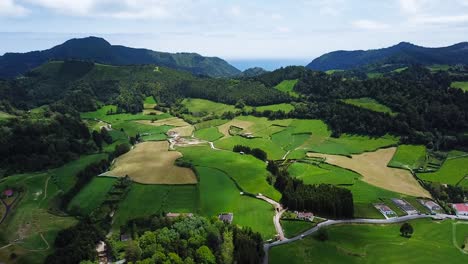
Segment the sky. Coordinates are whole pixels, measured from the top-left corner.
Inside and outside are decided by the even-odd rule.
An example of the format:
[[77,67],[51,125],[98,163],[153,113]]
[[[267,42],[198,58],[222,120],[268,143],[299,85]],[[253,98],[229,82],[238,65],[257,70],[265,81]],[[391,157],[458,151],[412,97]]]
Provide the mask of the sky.
[[372,49],[391,46],[403,41],[429,47],[445,46],[464,41],[468,35],[468,0],[280,0],[0,0],[0,54],[7,52],[21,52],[46,49],[72,38],[91,36],[103,37],[113,44],[171,52],[196,52],[206,56],[217,56],[237,63],[241,62],[255,64],[255,60],[266,62],[293,61],[305,63],[327,52],[338,50]]

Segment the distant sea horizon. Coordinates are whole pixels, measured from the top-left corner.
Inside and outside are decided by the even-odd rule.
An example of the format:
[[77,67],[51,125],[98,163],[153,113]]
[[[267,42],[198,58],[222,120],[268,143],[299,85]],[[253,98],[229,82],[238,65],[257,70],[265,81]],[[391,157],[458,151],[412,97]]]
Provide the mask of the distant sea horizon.
[[256,67],[260,67],[266,70],[271,71],[278,69],[282,67],[291,66],[305,66],[313,60],[311,59],[226,59],[226,61],[235,67],[242,71],[251,68]]

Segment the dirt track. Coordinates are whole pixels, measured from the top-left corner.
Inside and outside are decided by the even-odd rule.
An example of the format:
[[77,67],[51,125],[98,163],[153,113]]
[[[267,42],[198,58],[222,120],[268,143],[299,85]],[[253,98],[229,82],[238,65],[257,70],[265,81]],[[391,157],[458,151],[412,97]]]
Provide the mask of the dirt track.
[[315,153],[308,153],[308,157],[318,157],[325,158],[327,163],[352,170],[362,175],[365,182],[385,189],[400,193],[418,197],[431,197],[428,191],[424,189],[412,175],[409,171],[401,169],[391,168],[387,167],[387,165],[392,158],[396,151],[396,148],[389,148],[385,149],[381,149],[377,151],[354,155],[350,158],[344,156]]

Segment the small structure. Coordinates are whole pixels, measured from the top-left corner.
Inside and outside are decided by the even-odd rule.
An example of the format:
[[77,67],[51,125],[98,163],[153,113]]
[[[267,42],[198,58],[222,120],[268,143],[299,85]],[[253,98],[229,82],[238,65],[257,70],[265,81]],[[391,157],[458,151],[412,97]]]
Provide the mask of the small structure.
[[468,203],[461,203],[457,204],[453,204],[453,207],[455,211],[456,215],[461,216],[468,216]]
[[166,217],[169,218],[187,217],[193,217],[193,214],[191,213],[170,213],[170,212],[166,214]]
[[101,241],[97,244],[96,249],[96,251],[98,256],[99,264],[104,263],[108,263],[107,252],[107,246],[105,242]]
[[381,213],[384,217],[388,219],[389,218],[395,217],[397,216],[395,212],[385,204],[383,203],[376,203],[378,204],[374,204],[374,207],[381,212]]
[[419,199],[418,201],[424,206],[430,210],[431,212],[438,211],[442,210],[442,208],[436,203],[430,200]]
[[297,219],[303,220],[306,221],[312,221],[314,220],[314,216],[313,213],[309,212],[301,212],[295,211],[296,216],[297,214]]
[[231,224],[233,220],[233,213],[223,213],[219,215],[218,214],[218,219],[226,223],[227,223]]
[[13,196],[14,195],[14,191],[11,189],[6,189],[8,190],[4,190],[3,195],[4,196],[7,198],[9,198]]
[[120,241],[124,242],[127,241],[131,240],[131,236],[128,234],[122,234],[120,237]]
[[402,199],[392,198],[392,202],[395,204],[409,215],[415,215],[419,213],[413,206],[406,201]]

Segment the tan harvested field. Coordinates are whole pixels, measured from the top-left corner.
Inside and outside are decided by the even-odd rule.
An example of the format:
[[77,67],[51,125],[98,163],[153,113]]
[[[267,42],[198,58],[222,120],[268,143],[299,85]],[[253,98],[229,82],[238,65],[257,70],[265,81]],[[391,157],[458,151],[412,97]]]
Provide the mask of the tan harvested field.
[[194,127],[192,125],[188,125],[190,126],[177,127],[169,130],[169,132],[174,132],[178,134],[179,136],[184,137],[188,137],[192,136],[192,135],[194,131]]
[[190,124],[186,122],[182,119],[176,117],[172,117],[170,118],[159,120],[153,122],[150,120],[141,120],[135,121],[135,122],[146,125],[158,126],[162,126],[165,125],[178,127],[191,126]]
[[183,156],[181,153],[176,151],[168,151],[169,143],[165,141],[163,142],[145,142],[137,145],[134,149],[118,158],[114,164],[112,170],[104,174],[105,176],[122,177],[128,175],[136,182],[147,184],[197,184],[197,179],[194,173],[191,169],[179,167],[174,164],[175,160]]
[[374,152],[369,152],[357,155],[352,155],[352,158],[336,155],[331,155],[316,153],[308,153],[308,157],[318,157],[325,158],[327,163],[355,171],[363,176],[363,181],[381,188],[408,195],[419,197],[431,197],[428,191],[423,188],[411,174],[410,172],[406,170],[387,167],[387,165],[394,155],[396,151],[396,147],[393,148],[381,149]]
[[232,136],[229,133],[230,127],[233,126],[238,127],[243,129],[243,132],[248,133],[250,132],[249,129],[251,127],[255,124],[254,123],[249,121],[237,120],[232,120],[218,127],[218,129],[224,136],[224,138]]

